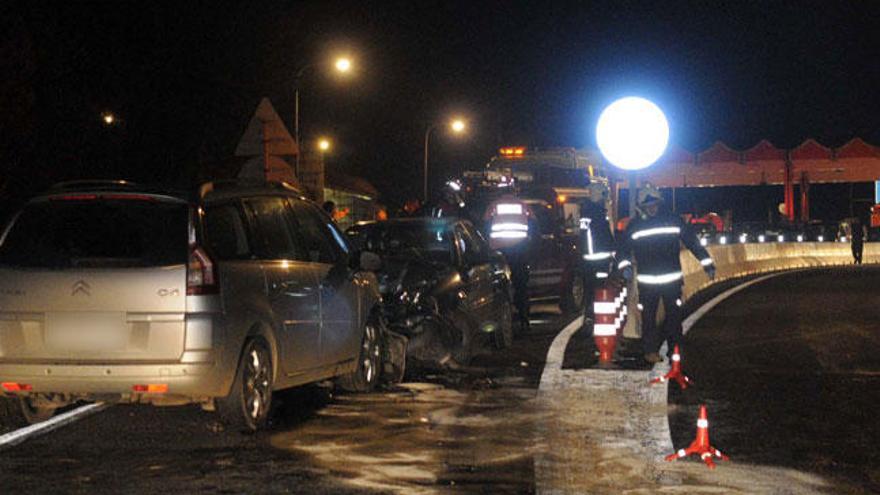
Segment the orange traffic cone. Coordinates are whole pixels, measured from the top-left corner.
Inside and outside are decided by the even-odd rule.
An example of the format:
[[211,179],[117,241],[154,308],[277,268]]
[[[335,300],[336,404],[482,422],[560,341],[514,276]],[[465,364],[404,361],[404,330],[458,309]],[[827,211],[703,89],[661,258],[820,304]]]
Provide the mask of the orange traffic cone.
[[599,352],[599,366],[605,368],[614,367],[613,357],[617,342],[617,332],[620,321],[618,315],[619,308],[617,304],[616,291],[612,286],[607,284],[595,289],[593,334],[596,347]]
[[651,382],[652,384],[659,383],[664,383],[668,380],[675,380],[684,391],[692,381],[681,371],[681,356],[679,346],[675,345],[671,359],[672,362],[670,371],[665,376],[654,378]]
[[695,439],[688,448],[679,450],[675,453],[669,455],[664,459],[671,461],[695,454],[700,456],[710,469],[715,469],[714,457],[724,460],[729,460],[729,457],[725,455],[710,445],[708,427],[707,411],[705,405],[701,405],[697,425],[697,434]]

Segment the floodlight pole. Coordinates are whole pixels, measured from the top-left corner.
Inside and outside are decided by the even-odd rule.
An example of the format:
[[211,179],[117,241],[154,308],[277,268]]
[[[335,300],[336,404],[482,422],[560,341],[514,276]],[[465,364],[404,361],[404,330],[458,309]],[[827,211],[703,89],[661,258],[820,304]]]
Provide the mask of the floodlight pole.
[[635,218],[637,213],[636,209],[637,205],[637,196],[638,192],[637,187],[637,171],[630,171],[628,175],[629,175],[629,183],[628,190],[629,188],[628,202],[629,218],[631,222]]

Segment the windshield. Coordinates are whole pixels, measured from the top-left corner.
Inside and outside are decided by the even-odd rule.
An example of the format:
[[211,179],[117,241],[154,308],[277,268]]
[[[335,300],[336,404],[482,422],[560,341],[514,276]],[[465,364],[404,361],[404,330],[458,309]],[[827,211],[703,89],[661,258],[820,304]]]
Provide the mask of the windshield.
[[187,204],[143,200],[125,199],[121,200],[65,200],[38,202],[26,206],[11,226],[0,247],[0,265],[31,268],[74,268],[78,267],[105,268],[165,266],[187,263],[187,242],[188,210]]
[[362,248],[387,256],[412,256],[437,262],[448,263],[452,262],[452,235],[446,224],[435,225],[424,223],[390,224],[385,223],[365,227],[357,228],[358,245]]

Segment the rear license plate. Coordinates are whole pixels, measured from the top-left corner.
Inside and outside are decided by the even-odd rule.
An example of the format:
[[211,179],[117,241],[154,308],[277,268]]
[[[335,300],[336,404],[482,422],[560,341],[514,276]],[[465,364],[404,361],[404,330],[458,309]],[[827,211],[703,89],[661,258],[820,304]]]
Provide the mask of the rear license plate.
[[60,350],[79,351],[112,350],[124,349],[128,343],[129,335],[124,313],[56,313],[47,315],[46,327],[47,331],[46,340],[49,347]]

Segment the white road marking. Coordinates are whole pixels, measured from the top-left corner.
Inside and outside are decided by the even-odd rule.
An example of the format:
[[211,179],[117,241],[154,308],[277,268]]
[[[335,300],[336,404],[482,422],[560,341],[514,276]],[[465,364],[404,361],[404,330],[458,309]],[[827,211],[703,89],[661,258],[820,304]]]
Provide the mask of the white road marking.
[[546,384],[555,382],[554,377],[561,372],[565,350],[571,337],[582,325],[585,317],[581,315],[566,326],[562,330],[554,339],[548,351],[545,365],[540,382],[539,389],[546,388]]
[[27,440],[44,434],[100,411],[107,407],[107,404],[101,403],[95,403],[83,406],[53,417],[46,421],[38,423],[1,435],[0,436],[0,449],[7,448],[21,443]]
[[[566,483],[571,483],[571,474],[589,463],[592,455],[585,454],[582,438],[592,438],[604,447],[601,452],[618,459],[630,459],[634,472],[641,472],[645,478],[672,476],[667,470],[663,457],[674,448],[668,418],[668,380],[659,386],[649,385],[650,379],[663,376],[669,369],[669,363],[665,360],[655,364],[652,370],[601,370],[597,369],[563,370],[562,365],[568,343],[584,322],[583,317],[579,317],[564,327],[551,343],[539,385],[538,397],[543,397],[549,407],[555,408],[560,416],[550,423],[539,425],[539,436],[544,440],[551,437],[554,444],[553,455],[539,452],[535,458],[536,489],[538,493],[560,493],[558,474],[564,472]],[[689,331],[699,319],[728,297],[750,286],[790,271],[766,275],[738,285],[713,298],[688,317],[682,324]]]

